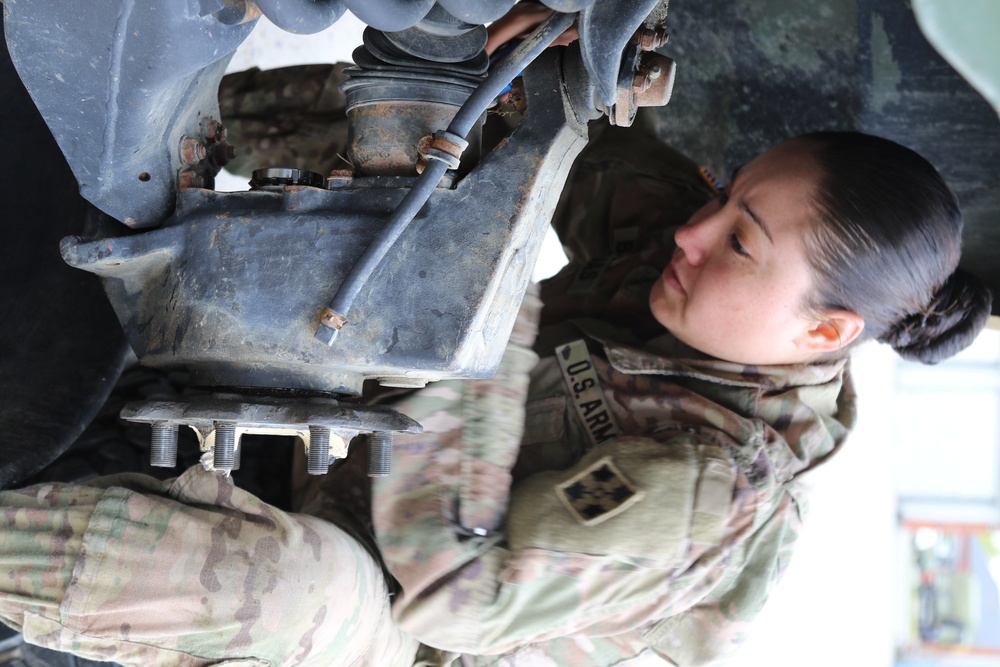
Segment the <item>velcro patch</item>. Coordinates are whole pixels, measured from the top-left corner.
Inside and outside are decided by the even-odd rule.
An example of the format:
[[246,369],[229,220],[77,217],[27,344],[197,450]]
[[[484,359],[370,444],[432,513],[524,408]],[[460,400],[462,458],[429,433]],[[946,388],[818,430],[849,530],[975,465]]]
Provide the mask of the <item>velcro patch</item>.
[[614,464],[610,457],[603,457],[577,475],[557,486],[556,490],[559,498],[573,516],[582,524],[588,526],[598,524],[619,514],[643,498],[645,493],[635,488]]

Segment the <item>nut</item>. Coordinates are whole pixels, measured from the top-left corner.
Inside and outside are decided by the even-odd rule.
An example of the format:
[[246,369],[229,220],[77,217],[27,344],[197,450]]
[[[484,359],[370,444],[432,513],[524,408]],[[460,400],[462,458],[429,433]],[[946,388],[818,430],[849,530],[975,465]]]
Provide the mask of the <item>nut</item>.
[[193,171],[187,170],[180,173],[178,185],[181,188],[202,188],[205,184],[203,177]]
[[654,29],[644,27],[639,29],[633,38],[633,41],[638,44],[642,51],[651,51],[665,45],[669,39],[665,26],[659,26]]
[[228,138],[228,132],[224,125],[218,120],[212,119],[205,125],[205,134],[207,143],[213,144],[223,142]]

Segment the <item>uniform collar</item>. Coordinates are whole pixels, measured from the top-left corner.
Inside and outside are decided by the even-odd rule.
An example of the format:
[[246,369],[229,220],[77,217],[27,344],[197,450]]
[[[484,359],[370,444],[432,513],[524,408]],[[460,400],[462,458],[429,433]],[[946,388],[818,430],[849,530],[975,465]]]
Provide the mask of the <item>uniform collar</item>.
[[586,335],[602,344],[609,363],[618,371],[625,374],[645,374],[694,378],[732,386],[772,391],[796,387],[824,385],[838,378],[844,369],[846,359],[842,359],[806,364],[759,366],[734,363],[707,356],[684,344],[668,333],[648,342],[641,347],[620,343],[607,336],[608,330],[602,331],[577,322]]
[[[856,401],[847,358],[812,364],[753,366],[724,361],[707,356],[682,343],[667,332],[654,340],[642,342],[621,335],[623,331],[598,320],[574,320],[573,324],[589,338],[601,344],[609,364],[621,374],[687,378],[703,384],[695,391],[742,416],[752,418],[731,429],[730,435],[747,445],[743,453],[749,457],[746,463],[762,466],[758,453],[765,439],[769,442],[766,465],[778,479],[784,481],[819,464],[839,449],[856,420]],[[780,435],[780,442],[774,441],[754,425],[763,423]],[[619,342],[622,338],[628,339],[631,344]]]

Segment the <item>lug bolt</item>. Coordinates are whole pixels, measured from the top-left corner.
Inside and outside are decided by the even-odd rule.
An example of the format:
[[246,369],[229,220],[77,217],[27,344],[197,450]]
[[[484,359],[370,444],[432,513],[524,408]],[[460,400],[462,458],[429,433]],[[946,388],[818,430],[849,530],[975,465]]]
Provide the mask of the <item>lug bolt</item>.
[[378,431],[380,432],[372,432],[369,438],[368,465],[368,471],[367,473],[369,477],[385,477],[389,475],[391,471],[392,443],[392,432]]
[[150,463],[154,467],[164,467],[171,468],[176,466],[177,462],[178,430],[178,425],[165,422],[152,423]]
[[235,461],[236,427],[234,423],[230,422],[217,422],[214,423],[215,431],[215,442],[213,456],[213,466],[217,471],[226,472],[232,471]]
[[310,438],[307,463],[307,472],[311,475],[322,475],[327,473],[329,469],[331,431],[328,427],[310,425]]

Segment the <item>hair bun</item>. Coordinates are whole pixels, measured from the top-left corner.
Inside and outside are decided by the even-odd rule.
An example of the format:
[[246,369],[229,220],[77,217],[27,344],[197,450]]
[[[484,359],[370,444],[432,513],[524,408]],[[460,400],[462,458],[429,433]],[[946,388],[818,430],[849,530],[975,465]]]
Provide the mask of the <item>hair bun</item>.
[[933,297],[923,312],[907,315],[878,340],[890,345],[903,358],[928,364],[933,364],[953,356],[970,345],[985,325],[991,313],[992,294],[975,276],[959,268],[954,271]]

